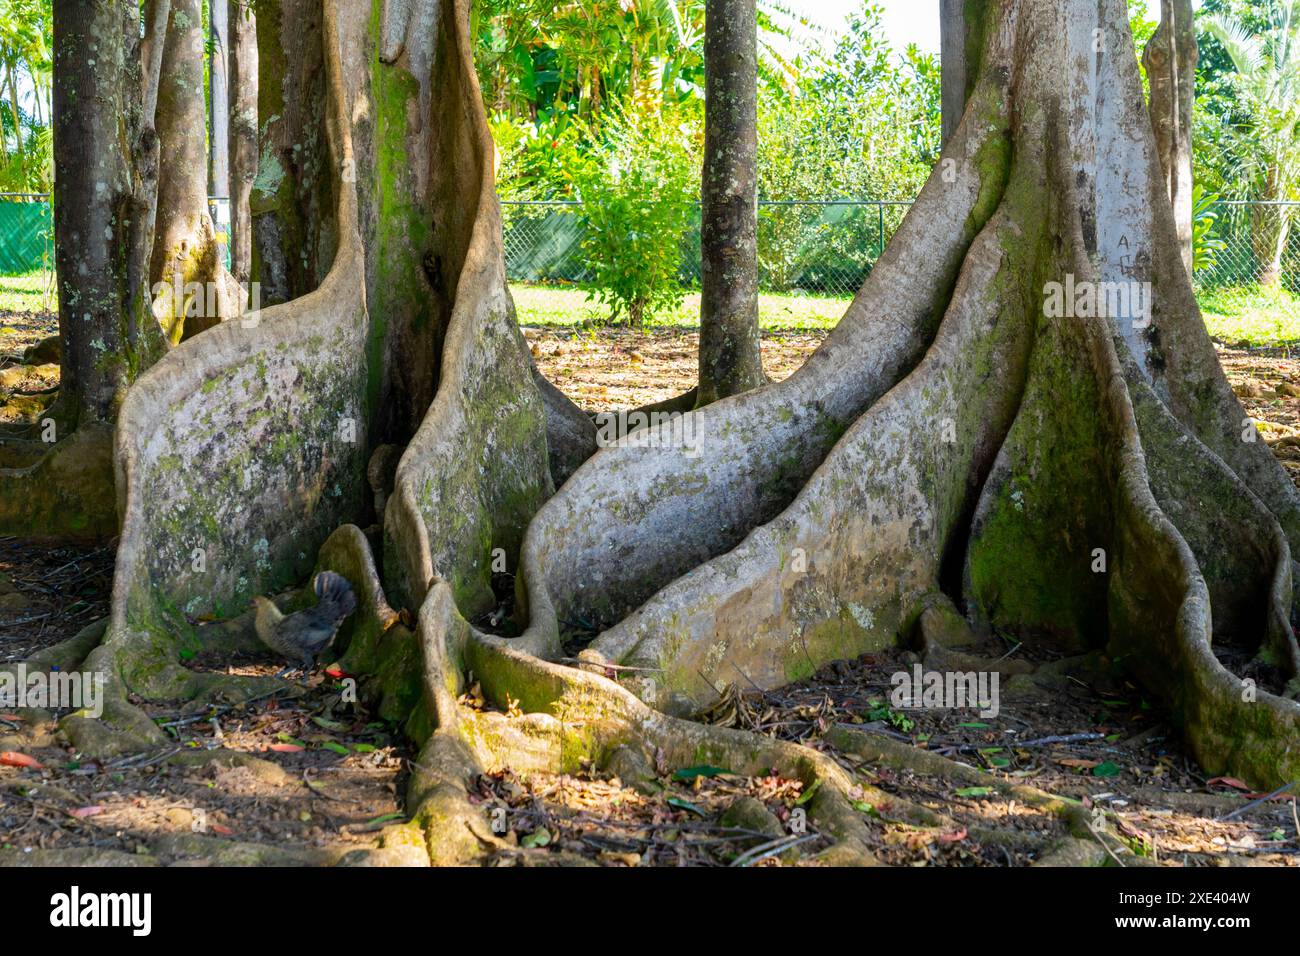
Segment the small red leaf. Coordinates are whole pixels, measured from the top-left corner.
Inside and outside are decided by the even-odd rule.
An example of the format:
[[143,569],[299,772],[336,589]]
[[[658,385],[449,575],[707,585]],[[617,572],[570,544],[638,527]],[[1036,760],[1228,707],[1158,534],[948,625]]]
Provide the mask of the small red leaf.
[[951,833],[941,833],[937,839],[942,843],[954,843],[965,839],[968,834],[967,828],[963,827],[958,830]]
[[230,828],[220,824],[212,823],[207,826],[211,831],[219,835],[226,836],[232,836],[234,831]]
[[85,806],[68,811],[70,815],[76,818],[85,818],[95,816],[103,812],[105,808],[100,805],[95,805],[91,806]]
[[272,751],[286,753],[294,753],[303,751],[304,748],[298,745],[285,743],[276,743],[268,745],[268,749]]
[[332,665],[325,669],[324,673],[331,678],[336,679],[341,679],[353,676],[337,665]]
[[1230,777],[1214,777],[1207,782],[1209,786],[1220,784],[1240,790],[1249,792],[1252,788],[1245,783],[1238,779]]
[[0,765],[26,768],[39,770],[43,769],[43,765],[33,757],[19,752],[10,751],[6,751],[0,754]]

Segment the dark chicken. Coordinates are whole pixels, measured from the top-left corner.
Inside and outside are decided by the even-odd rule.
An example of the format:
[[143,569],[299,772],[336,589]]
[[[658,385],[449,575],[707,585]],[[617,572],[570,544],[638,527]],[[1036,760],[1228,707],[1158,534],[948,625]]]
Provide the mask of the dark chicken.
[[329,646],[343,622],[355,609],[356,599],[350,583],[336,572],[323,571],[314,578],[313,585],[318,601],[315,606],[286,616],[265,596],[254,597],[252,604],[256,608],[255,629],[258,637],[268,648],[299,665],[305,674],[312,669],[318,656]]

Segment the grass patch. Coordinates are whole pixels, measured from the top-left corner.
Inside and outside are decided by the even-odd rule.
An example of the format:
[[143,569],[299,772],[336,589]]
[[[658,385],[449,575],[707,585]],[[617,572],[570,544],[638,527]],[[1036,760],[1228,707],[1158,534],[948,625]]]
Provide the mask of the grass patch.
[[55,292],[49,273],[38,271],[19,275],[0,275],[0,312],[13,313],[25,313],[54,311],[56,300]]
[[1266,288],[1251,285],[1211,289],[1197,289],[1197,296],[1206,326],[1211,335],[1227,344],[1260,347],[1277,347],[1300,343],[1300,297],[1280,287]]
[[[608,317],[608,308],[588,298],[580,288],[518,283],[510,286],[520,324],[528,326],[576,326],[588,322],[601,322]],[[765,293],[759,297],[760,327],[773,330],[831,329],[840,321],[852,299],[846,297],[818,297],[769,294]],[[646,322],[647,327],[699,328],[700,293],[691,291],[677,308],[662,312]]]

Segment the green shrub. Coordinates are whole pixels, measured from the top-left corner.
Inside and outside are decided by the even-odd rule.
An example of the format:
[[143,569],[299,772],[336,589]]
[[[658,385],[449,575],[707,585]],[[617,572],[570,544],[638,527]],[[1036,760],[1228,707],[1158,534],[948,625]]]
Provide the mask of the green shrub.
[[582,206],[574,210],[584,221],[583,249],[592,278],[585,286],[589,297],[610,308],[609,320],[639,325],[661,311],[679,306],[685,294],[678,280],[682,243],[699,189],[698,126],[689,113],[667,108],[621,112],[591,136],[599,140],[599,148],[575,149],[566,157],[568,174]]

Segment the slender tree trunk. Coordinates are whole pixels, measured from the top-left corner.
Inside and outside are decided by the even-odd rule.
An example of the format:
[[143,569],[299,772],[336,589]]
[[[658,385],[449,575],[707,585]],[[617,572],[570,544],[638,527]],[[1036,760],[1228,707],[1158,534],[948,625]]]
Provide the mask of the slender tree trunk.
[[19,153],[23,152],[24,144],[21,129],[21,116],[14,64],[10,63],[7,70],[7,74],[10,98],[14,120],[16,149]]
[[706,7],[706,129],[702,187],[702,291],[698,405],[702,405],[757,387],[766,381],[762,368],[758,314],[757,246],[757,22],[755,0],[708,0]]
[[1270,173],[1270,184],[1265,198],[1266,204],[1256,206],[1252,213],[1252,241],[1256,266],[1255,281],[1262,287],[1274,287],[1280,280],[1282,273],[1282,259],[1285,252],[1290,230],[1289,206],[1275,204],[1277,191],[1272,185],[1273,177]]
[[202,0],[171,0],[168,28],[163,46],[156,124],[160,147],[160,160],[155,240],[152,252],[150,273],[156,294],[154,312],[173,344],[219,322],[223,314],[234,311],[222,279],[227,275],[219,259],[215,231],[207,206],[207,164],[205,136],[195,134],[205,128],[205,114]]
[[131,94],[120,5],[112,0],[55,0],[53,14],[55,88],[53,108],[55,173],[54,192],[55,251],[59,289],[59,324],[63,347],[60,403],[73,424],[112,421],[129,381],[125,319],[131,296],[126,259],[120,253],[127,244],[133,183],[124,147],[123,124]]
[[1191,0],[1161,0],[1161,23],[1142,53],[1150,88],[1149,111],[1167,193],[1174,209],[1175,223],[1184,263],[1190,275],[1192,268],[1192,117],[1195,99],[1195,82],[1198,53]]
[[229,206],[231,194],[230,155],[230,93],[229,80],[230,46],[229,11],[228,0],[208,0],[210,24],[208,122],[209,138],[208,196],[225,201],[225,220],[216,222],[219,257],[223,259],[230,242]]
[[232,236],[231,241],[231,273],[245,290],[250,286],[252,267],[252,232],[250,199],[258,168],[258,58],[256,17],[250,5],[242,3],[237,6],[231,24],[230,86],[232,93],[230,108],[230,155]]
[[963,10],[963,0],[939,0],[941,33],[941,119],[942,143],[947,143],[964,113],[967,99],[968,73],[966,59],[967,23]]

